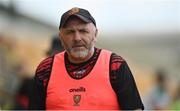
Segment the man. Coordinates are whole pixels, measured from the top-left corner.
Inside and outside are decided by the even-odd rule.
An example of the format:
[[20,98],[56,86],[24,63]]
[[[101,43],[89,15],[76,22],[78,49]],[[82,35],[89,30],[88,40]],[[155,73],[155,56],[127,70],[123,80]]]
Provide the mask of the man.
[[171,100],[170,95],[167,88],[167,80],[166,71],[163,69],[159,69],[157,70],[156,70],[155,74],[154,83],[155,83],[154,85],[144,97],[143,100],[144,98],[144,104],[147,110],[165,110],[169,109],[169,104],[170,106]]
[[84,9],[78,8],[73,8],[62,15],[62,16],[59,28],[59,35],[61,42],[64,47],[65,51],[48,58],[41,62],[36,71],[35,80],[35,84],[37,89],[34,91],[36,99],[36,101],[30,101],[30,109],[69,109],[73,110],[84,109],[97,109],[95,110],[103,109],[110,110],[116,109],[127,110],[144,109],[143,105],[138,92],[134,79],[128,66],[125,60],[116,54],[106,50],[100,49],[95,47],[95,42],[97,41],[97,37],[98,31],[96,27],[96,23],[94,19],[88,11]]

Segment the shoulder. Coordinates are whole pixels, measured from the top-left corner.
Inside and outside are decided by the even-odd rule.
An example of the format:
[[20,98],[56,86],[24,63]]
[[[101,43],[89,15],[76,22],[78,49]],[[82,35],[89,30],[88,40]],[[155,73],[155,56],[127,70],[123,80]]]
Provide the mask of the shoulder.
[[55,56],[52,56],[48,57],[40,62],[40,63],[37,67],[36,71],[36,75],[38,75],[45,71],[49,71],[48,70],[52,65],[54,57]]
[[126,63],[125,59],[124,59],[119,55],[115,54],[117,53],[112,53],[110,59],[110,69],[113,70],[118,70],[125,61]]
[[120,85],[124,84],[125,81],[123,80],[131,79],[131,75],[132,75],[128,65],[126,61],[120,56],[115,53],[112,53],[111,56],[109,68],[110,67],[109,73],[110,75],[110,82],[113,83],[113,87],[115,83],[116,86],[117,84]]
[[51,56],[49,57],[48,57],[40,62],[41,63],[37,66],[35,74],[35,80],[38,84],[42,84],[46,82],[44,81],[47,81],[49,78],[51,71],[53,63],[54,57],[55,56]]

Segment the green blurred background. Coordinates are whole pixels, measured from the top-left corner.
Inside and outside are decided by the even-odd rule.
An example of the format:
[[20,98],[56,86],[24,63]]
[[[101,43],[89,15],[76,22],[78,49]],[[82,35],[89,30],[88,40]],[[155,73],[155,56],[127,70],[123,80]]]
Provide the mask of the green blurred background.
[[40,61],[46,58],[48,50],[51,48],[51,43],[53,38],[58,35],[58,28],[60,17],[63,13],[65,11],[73,7],[80,7],[88,9],[92,14],[96,20],[99,31],[97,47],[108,49],[122,56],[128,63],[132,71],[142,98],[145,98],[151,88],[155,86],[155,77],[158,70],[163,70],[163,74],[167,77],[166,88],[167,86],[167,91],[171,99],[166,109],[172,109],[172,103],[173,105],[175,95],[177,95],[177,88],[180,84],[180,41],[180,0],[103,0],[93,1],[83,0],[66,0],[68,1],[55,0],[0,0],[0,109],[13,109],[18,91],[25,78],[33,78],[36,68]]

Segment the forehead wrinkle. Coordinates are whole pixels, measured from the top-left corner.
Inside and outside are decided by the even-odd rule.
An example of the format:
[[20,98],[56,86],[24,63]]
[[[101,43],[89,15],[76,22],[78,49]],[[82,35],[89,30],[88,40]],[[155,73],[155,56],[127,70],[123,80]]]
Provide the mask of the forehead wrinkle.
[[83,29],[88,30],[88,28],[87,24],[79,24],[77,25],[68,26],[64,29],[69,30],[82,30]]

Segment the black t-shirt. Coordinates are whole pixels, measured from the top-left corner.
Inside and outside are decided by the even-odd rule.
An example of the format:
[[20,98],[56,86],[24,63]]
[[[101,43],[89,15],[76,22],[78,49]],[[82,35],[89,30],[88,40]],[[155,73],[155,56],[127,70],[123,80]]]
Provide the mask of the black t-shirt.
[[[126,62],[123,58],[119,56],[114,53],[111,54],[110,63],[110,70],[109,74],[110,78],[110,82],[117,96],[118,101],[121,109],[123,110],[127,110],[144,109],[136,84],[132,74]],[[47,87],[51,72],[54,58],[54,56],[51,56],[42,61],[38,67],[37,68],[34,80],[34,90],[33,88],[34,95],[30,100],[29,109],[45,109]],[[98,58],[101,51],[101,49],[95,48],[95,51],[93,55],[88,61],[78,64],[74,64],[69,61],[66,52],[65,55],[65,61],[66,69],[71,78],[78,79],[82,79],[88,75],[89,73],[93,68]],[[81,69],[86,70],[80,75],[76,75],[75,71],[83,70]]]

